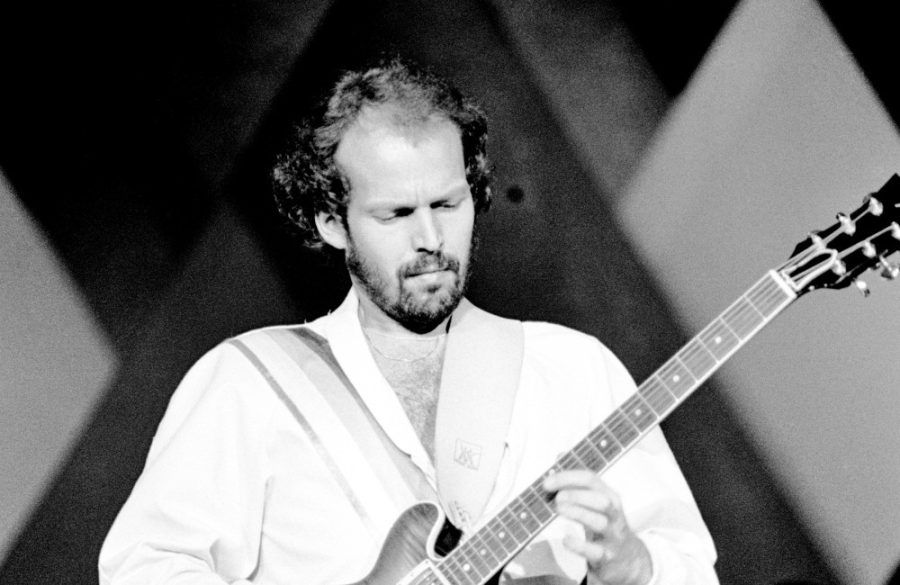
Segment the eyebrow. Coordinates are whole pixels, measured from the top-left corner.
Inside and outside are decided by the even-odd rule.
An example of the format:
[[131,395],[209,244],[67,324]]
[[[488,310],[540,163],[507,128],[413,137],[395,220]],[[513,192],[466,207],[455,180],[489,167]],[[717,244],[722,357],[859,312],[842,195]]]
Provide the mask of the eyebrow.
[[459,196],[471,196],[471,189],[470,185],[466,182],[462,183],[456,184],[446,191],[442,196],[436,199],[444,199],[451,198]]

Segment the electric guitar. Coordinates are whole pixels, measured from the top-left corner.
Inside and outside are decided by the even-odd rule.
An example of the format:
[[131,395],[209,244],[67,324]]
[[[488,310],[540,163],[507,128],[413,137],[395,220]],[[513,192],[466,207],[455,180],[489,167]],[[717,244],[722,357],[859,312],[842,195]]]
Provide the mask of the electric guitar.
[[838,213],[837,222],[822,231],[813,232],[797,246],[789,260],[765,275],[644,382],[634,394],[485,525],[441,558],[433,552],[446,517],[436,504],[429,502],[418,503],[405,511],[394,524],[373,570],[358,584],[377,585],[482,585],[490,580],[544,528],[556,517],[551,496],[540,487],[547,474],[566,469],[588,469],[603,472],[676,408],[740,348],[798,297],[817,288],[842,288],[854,282],[865,295],[869,289],[856,277],[871,268],[880,269],[882,276],[891,280],[900,276],[900,266],[888,262],[888,257],[900,249],[900,178],[895,173],[879,191],[866,197],[863,205],[849,214]]

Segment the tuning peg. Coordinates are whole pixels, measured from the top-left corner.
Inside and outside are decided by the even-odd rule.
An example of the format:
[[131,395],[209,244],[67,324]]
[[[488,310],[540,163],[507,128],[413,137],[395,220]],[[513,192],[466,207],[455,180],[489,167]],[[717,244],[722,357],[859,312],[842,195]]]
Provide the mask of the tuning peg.
[[893,238],[900,240],[900,224],[899,226],[897,222],[892,222],[891,227],[891,234]]
[[884,278],[888,280],[893,280],[900,276],[900,266],[889,263],[883,256],[879,258],[879,264],[882,268],[880,275]]
[[843,276],[847,271],[846,266],[842,260],[836,260],[830,270],[835,274],[839,276]]
[[855,223],[853,221],[849,216],[844,213],[838,213],[837,218],[842,226],[842,230],[848,235],[852,235],[855,233],[856,229]]
[[880,201],[871,195],[867,198],[868,210],[872,215],[876,216],[880,216],[883,211],[883,206]]
[[863,294],[864,297],[868,297],[871,292],[866,282],[862,280],[856,279],[854,283],[859,291]]
[[875,258],[877,254],[877,251],[875,247],[871,242],[867,240],[862,245],[862,251],[863,255],[869,258]]
[[810,240],[814,248],[818,251],[824,250],[826,246],[825,245],[823,238],[819,235],[817,231],[812,231],[809,235]]

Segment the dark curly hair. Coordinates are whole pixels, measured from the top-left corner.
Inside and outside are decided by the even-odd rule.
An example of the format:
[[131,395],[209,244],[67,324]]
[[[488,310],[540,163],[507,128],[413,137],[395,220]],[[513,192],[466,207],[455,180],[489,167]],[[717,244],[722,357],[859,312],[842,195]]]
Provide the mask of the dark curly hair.
[[491,197],[491,167],[486,153],[487,131],[486,115],[478,105],[436,75],[399,58],[394,58],[364,71],[345,73],[313,114],[294,127],[286,150],[277,157],[272,174],[274,195],[278,209],[298,231],[309,248],[320,249],[324,246],[315,226],[315,215],[323,211],[335,214],[345,222],[350,186],[334,162],[334,155],[341,139],[365,106],[396,105],[402,116],[401,124],[418,124],[435,115],[443,116],[460,129],[466,175],[477,213],[488,210]]

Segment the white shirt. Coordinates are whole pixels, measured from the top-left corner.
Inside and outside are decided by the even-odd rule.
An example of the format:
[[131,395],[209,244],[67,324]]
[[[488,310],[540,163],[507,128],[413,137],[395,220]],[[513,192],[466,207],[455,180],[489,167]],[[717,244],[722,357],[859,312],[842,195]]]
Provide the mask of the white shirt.
[[[355,465],[343,451],[330,454],[359,496],[351,499],[316,449],[320,449],[270,389],[257,368],[232,344],[220,344],[197,362],[178,387],[154,439],[144,470],[108,535],[99,558],[100,584],[190,583],[194,585],[230,583],[345,585],[363,579],[371,570],[391,523],[411,503],[383,490],[364,465]],[[490,518],[635,391],[635,384],[615,356],[596,339],[554,324],[525,322],[523,367],[503,458],[484,518]],[[620,495],[629,524],[647,546],[653,562],[653,585],[716,584],[714,546],[694,501],[661,432],[657,428],[604,474],[604,480]],[[435,471],[400,403],[370,355],[357,318],[357,301],[352,292],[338,310],[307,325],[327,339],[340,365],[390,439],[413,460],[433,487]],[[506,579],[548,576],[547,582],[578,584],[586,573],[583,560],[562,548],[561,538],[566,533],[581,534],[579,526],[558,518],[503,571]],[[327,429],[341,425],[321,419],[331,415],[312,406],[304,415]],[[251,340],[259,331],[237,337]]]

